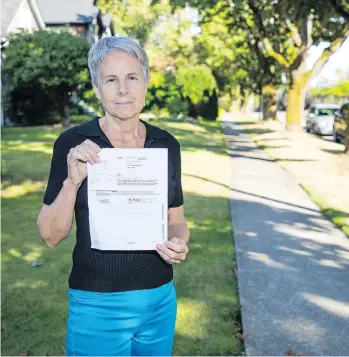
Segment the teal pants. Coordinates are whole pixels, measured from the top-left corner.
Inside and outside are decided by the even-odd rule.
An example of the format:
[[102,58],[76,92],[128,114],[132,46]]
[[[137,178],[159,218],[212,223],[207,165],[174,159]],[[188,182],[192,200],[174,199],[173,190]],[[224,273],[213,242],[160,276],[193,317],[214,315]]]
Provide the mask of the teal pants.
[[112,293],[100,293],[69,289],[69,303],[68,322],[66,340],[66,356],[171,356],[172,350],[177,309],[176,292],[172,281],[158,288]]

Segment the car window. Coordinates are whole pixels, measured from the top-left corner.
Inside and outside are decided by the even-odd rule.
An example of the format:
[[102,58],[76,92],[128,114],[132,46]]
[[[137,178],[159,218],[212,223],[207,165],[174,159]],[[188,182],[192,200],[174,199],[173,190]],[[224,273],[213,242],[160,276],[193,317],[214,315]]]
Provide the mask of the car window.
[[332,108],[320,108],[322,109],[318,109],[318,114],[316,115],[320,116],[323,116],[334,115],[336,111],[336,109]]
[[315,108],[313,107],[311,108],[309,113],[312,114],[316,113],[315,112]]

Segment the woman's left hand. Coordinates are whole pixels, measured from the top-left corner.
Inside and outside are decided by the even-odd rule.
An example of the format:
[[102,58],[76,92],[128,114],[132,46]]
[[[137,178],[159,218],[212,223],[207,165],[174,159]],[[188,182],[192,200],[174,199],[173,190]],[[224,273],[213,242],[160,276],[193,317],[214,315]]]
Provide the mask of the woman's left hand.
[[185,241],[179,238],[175,237],[173,237],[168,241],[164,241],[163,243],[156,245],[157,251],[164,261],[168,263],[169,264],[179,263],[182,261],[186,260],[186,256],[189,251],[189,249]]

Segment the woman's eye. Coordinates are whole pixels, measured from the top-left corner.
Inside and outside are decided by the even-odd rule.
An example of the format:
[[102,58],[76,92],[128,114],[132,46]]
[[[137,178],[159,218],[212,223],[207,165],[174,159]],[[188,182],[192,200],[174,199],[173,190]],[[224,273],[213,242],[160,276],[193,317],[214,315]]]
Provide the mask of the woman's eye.
[[111,83],[115,81],[115,79],[109,79],[108,78],[107,83]]

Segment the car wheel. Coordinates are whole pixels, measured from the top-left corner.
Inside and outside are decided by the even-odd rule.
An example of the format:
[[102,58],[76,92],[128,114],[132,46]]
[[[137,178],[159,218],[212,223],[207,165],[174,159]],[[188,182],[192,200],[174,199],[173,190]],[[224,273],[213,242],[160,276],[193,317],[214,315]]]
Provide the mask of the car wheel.
[[340,143],[340,139],[338,137],[336,132],[334,130],[333,135],[333,141],[337,143]]

